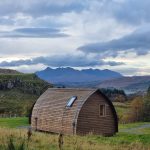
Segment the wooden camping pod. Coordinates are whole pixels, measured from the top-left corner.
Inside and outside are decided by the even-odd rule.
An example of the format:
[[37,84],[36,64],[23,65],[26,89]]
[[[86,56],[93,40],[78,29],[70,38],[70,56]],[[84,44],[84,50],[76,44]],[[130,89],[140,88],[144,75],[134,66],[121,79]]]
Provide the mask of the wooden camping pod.
[[110,136],[114,134],[118,131],[118,121],[116,112],[112,103],[100,90],[94,89],[80,89],[74,88],[76,89],[66,88],[49,88],[45,93],[41,95],[35,104],[32,111],[31,120],[31,124],[32,128],[36,130],[56,133],[69,134],[74,134],[83,135],[91,133],[98,135],[103,135]]

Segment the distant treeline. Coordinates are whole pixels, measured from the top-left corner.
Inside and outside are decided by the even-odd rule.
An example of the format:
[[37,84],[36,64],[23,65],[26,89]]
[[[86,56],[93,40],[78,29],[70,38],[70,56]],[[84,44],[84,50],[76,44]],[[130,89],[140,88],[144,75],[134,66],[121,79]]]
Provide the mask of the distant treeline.
[[123,102],[127,100],[127,97],[124,91],[123,90],[115,89],[116,88],[112,89],[108,89],[102,88],[101,89],[100,88],[101,92],[105,94],[110,100],[114,102],[114,101],[117,102]]
[[143,96],[144,95],[140,96],[138,95],[136,96],[131,100],[130,107],[129,111],[124,114],[120,117],[120,122],[126,123],[131,122],[144,121],[148,121],[149,123],[150,119],[150,87],[149,87],[146,94]]

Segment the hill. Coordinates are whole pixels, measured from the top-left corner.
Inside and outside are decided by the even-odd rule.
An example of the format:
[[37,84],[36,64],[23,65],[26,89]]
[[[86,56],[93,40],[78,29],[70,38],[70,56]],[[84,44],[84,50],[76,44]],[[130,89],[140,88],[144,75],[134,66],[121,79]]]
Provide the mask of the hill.
[[0,74],[0,115],[5,116],[12,115],[23,116],[28,114],[29,112],[29,111],[36,100],[48,87],[52,87],[52,85],[40,79],[34,74],[20,74],[22,73],[16,74],[11,73],[9,74]]
[[101,82],[97,87],[102,88],[115,88],[125,90],[126,93],[134,93],[139,91],[144,92],[146,92],[150,84],[150,76],[135,76],[131,77],[123,77],[116,79],[109,80]]
[[99,81],[100,82],[104,80],[112,79],[122,77],[122,75],[120,73],[105,69],[105,70],[94,69],[90,69],[78,70],[72,68],[66,67],[68,68],[59,68],[53,69],[48,67],[44,70],[36,72],[37,76],[51,83],[64,85],[68,87],[69,86],[78,86],[83,85],[82,84],[86,86],[88,84],[94,84],[90,82],[95,82]]
[[1,69],[0,67],[0,74],[21,74],[21,73],[15,70],[9,69]]

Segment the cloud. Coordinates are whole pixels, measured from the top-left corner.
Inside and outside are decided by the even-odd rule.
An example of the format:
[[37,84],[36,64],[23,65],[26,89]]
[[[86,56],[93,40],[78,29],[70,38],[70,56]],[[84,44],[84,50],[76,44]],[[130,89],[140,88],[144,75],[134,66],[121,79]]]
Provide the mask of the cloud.
[[117,19],[125,23],[131,24],[135,24],[136,25],[141,23],[141,24],[145,22],[150,22],[150,9],[149,11],[150,1],[148,0],[143,0],[145,1],[137,0],[123,0],[123,2],[119,4],[121,5],[116,8],[118,9],[113,10],[113,13],[116,18]]
[[122,62],[110,61],[105,61],[106,65],[113,66],[118,66],[126,64]]
[[61,32],[59,29],[51,28],[17,28],[19,29],[15,29],[11,31],[1,31],[0,33],[0,37],[3,38],[11,38],[9,37],[14,38],[12,37],[17,38],[27,38],[25,37],[34,38],[50,38],[61,37],[65,37],[70,36],[66,34]]
[[136,53],[138,55],[143,55],[147,54],[150,50],[150,31],[149,26],[144,26],[144,27],[139,29],[128,35],[122,37],[118,39],[111,40],[107,42],[103,42],[93,43],[87,44],[79,47],[78,50],[80,50],[84,52],[85,53],[100,53],[104,54],[103,57],[112,56],[114,57],[118,55],[118,52],[122,51],[125,52],[132,51]]
[[19,0],[6,0],[4,1],[0,1],[0,16],[12,16],[20,13],[26,15],[28,15],[34,17],[48,16],[59,15],[66,13],[68,13],[75,12],[80,14],[83,10],[84,11],[96,12],[99,17],[104,16],[114,18],[119,21],[121,21],[124,23],[130,24],[134,24],[146,22],[150,22],[150,15],[149,11],[150,1],[148,0],[140,1],[142,0],[91,0],[83,0],[85,1],[77,0],[56,0],[58,1],[50,0],[27,0],[23,1]]
[[19,13],[25,14],[28,15],[35,17],[51,15],[56,15],[69,12],[76,11],[74,12],[79,12],[83,10],[84,8],[84,2],[82,2],[79,0],[66,0],[60,1],[62,0],[57,1],[51,0],[27,0],[23,1],[19,0],[7,0],[3,1],[0,1],[0,15],[2,16],[13,15]]
[[64,67],[68,66],[73,67],[85,67],[100,66],[105,65],[116,66],[125,64],[121,62],[106,61],[98,59],[98,57],[96,56],[90,56],[80,55],[81,56],[66,55],[62,56],[58,55],[54,55],[56,56],[42,57],[38,57],[31,59],[21,60],[13,61],[7,62],[9,61],[2,61],[0,64],[1,67],[12,67],[26,65],[31,65],[42,64],[46,66],[57,67]]
[[138,24],[149,23],[150,21],[150,9],[149,11],[150,1],[148,0],[143,0],[145,1],[137,0],[104,0],[100,2],[97,0],[94,6],[96,6],[92,9],[96,9],[99,13],[101,15],[105,15],[107,17],[115,18],[117,21],[122,23],[134,25],[136,26]]
[[[148,0],[140,1],[142,0],[83,0],[85,1],[77,0],[24,0],[26,1],[19,0],[5,0],[0,2],[0,53],[2,58],[1,61],[5,60],[9,60],[0,64],[3,66],[18,66],[23,67],[23,65],[27,63],[26,67],[37,66],[37,64],[45,64],[47,66],[77,66],[85,67],[90,66],[100,68],[106,67],[110,69],[112,68],[108,66],[115,66],[118,68],[126,67],[133,68],[138,64],[142,64],[143,61],[149,67],[149,58],[141,60],[144,57],[148,57],[147,53],[149,53],[150,46],[150,31],[149,27],[150,23],[150,1]],[[121,60],[126,63],[124,66]],[[13,60],[17,60],[20,59],[19,61],[10,61]],[[41,56],[49,56],[47,57],[39,57]],[[142,58],[139,61],[138,58]],[[114,57],[116,58],[109,58]]]

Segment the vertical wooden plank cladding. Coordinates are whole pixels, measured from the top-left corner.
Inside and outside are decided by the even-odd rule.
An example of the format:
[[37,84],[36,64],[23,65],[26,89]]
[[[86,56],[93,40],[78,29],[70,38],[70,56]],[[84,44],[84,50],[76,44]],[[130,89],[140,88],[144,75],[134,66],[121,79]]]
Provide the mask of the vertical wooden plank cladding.
[[[101,96],[100,92],[93,93],[97,90],[93,89],[70,89],[64,88],[66,89],[49,89],[42,95],[40,97],[35,104],[32,112],[31,123],[32,128],[43,131],[58,133],[63,132],[61,133],[68,134],[73,134],[75,130],[76,132],[77,130],[77,134],[86,134],[90,132],[92,132],[96,134],[112,134],[115,132],[114,127],[114,119],[113,117],[111,108],[107,103],[105,99]],[[107,116],[102,118],[99,117],[99,105],[100,103],[107,104],[107,112]],[[68,100],[68,99],[73,96],[77,96],[77,100],[76,100],[71,108],[67,108],[65,107]],[[77,124],[73,127],[73,123],[77,120]],[[84,103],[85,101],[85,103],[82,108],[82,104]],[[34,118],[37,118],[37,122],[36,124],[36,119]],[[87,100],[88,96],[90,98]],[[78,114],[79,110],[80,112],[78,116]]]
[[[107,103],[106,99],[97,91],[92,95],[89,98],[84,104],[82,107],[78,116],[77,125],[77,134],[87,134],[91,133],[99,135],[113,135],[115,132],[115,121],[114,116],[112,112],[111,106]],[[99,105],[101,104],[105,104],[106,108],[106,116],[99,116]]]
[[[48,89],[37,101],[33,109],[31,121],[31,125],[35,130],[35,118],[38,118],[37,125],[37,129],[39,130],[57,133],[61,133],[60,132],[67,134],[73,134],[73,121],[75,114],[77,110],[78,105],[81,101],[85,100],[87,96],[91,94],[96,89],[68,89],[64,88],[66,89]],[[77,96],[77,100],[76,100],[71,108],[66,108],[66,105],[69,98],[73,96]]]

